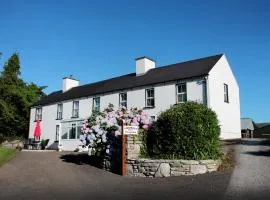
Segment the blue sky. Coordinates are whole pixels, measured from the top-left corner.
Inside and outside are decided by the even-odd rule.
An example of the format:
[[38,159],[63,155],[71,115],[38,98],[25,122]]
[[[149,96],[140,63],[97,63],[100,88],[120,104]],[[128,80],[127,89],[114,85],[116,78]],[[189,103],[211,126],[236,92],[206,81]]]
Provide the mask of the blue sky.
[[270,15],[269,10],[270,4],[267,0],[229,1],[169,1],[117,1],[109,0],[83,1],[79,0],[73,1],[68,0],[58,1],[10,0],[0,2],[0,50],[3,54],[0,60],[0,69],[11,54],[16,51],[20,53],[22,78],[26,81],[48,86],[46,93],[61,89],[62,78],[72,74],[84,84],[97,81],[124,74],[134,72],[135,68],[134,58],[145,55],[149,56],[157,61],[157,66],[165,65],[220,53],[225,53],[240,85],[241,105],[241,117],[251,117],[256,121],[270,121],[270,89],[268,81],[270,73]]

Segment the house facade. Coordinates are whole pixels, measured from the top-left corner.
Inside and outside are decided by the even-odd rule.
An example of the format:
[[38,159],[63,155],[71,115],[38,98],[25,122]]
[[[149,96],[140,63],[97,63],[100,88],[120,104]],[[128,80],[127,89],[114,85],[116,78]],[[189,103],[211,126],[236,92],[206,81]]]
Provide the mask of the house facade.
[[63,83],[62,90],[54,92],[43,98],[32,106],[31,110],[29,130],[29,138],[33,137],[36,120],[40,120],[42,132],[41,139],[50,139],[49,148],[57,148],[58,144],[63,145],[63,150],[73,150],[80,144],[79,137],[82,121],[90,116],[93,110],[103,111],[111,102],[116,109],[122,105],[128,108],[135,107],[142,109],[146,112],[155,120],[161,112],[169,108],[174,104],[189,101],[195,101],[206,105],[217,113],[221,129],[220,139],[232,139],[241,138],[240,116],[239,88],[225,55],[222,54],[161,67],[155,67],[155,61],[147,57],[143,57],[136,59],[136,73],[129,74],[122,76],[98,82],[80,86],[79,81],[70,76],[63,79]]

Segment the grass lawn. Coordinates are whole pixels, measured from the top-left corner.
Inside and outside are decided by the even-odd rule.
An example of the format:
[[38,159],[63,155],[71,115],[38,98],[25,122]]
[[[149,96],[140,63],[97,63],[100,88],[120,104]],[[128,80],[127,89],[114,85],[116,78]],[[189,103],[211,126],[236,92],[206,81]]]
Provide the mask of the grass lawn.
[[16,149],[6,148],[0,147],[0,167],[6,162],[12,158],[15,154],[16,153]]

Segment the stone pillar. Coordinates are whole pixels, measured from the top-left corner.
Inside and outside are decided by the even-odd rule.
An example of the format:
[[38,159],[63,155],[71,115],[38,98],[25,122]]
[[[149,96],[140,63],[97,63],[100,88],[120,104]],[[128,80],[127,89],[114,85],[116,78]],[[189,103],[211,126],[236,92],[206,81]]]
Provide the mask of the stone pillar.
[[139,158],[140,152],[140,148],[142,144],[142,140],[141,142],[139,135],[128,135],[127,138],[127,159],[135,159]]

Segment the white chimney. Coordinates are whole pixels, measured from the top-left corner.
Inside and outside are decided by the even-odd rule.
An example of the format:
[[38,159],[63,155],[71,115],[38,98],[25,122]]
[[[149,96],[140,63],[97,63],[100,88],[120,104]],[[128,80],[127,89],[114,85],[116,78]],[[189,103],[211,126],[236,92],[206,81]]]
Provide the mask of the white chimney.
[[79,81],[75,79],[74,79],[72,75],[69,76],[71,77],[64,77],[63,80],[62,91],[65,92],[74,87],[80,86],[79,85]]
[[136,76],[138,76],[146,74],[150,69],[154,69],[155,67],[155,61],[152,59],[148,57],[144,56],[145,57],[140,57],[134,60],[136,60]]

